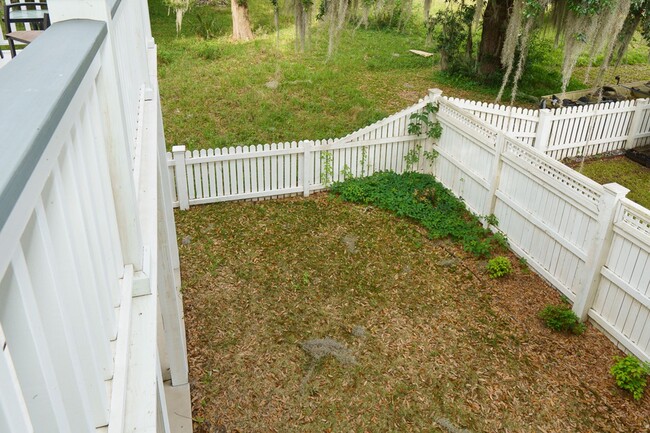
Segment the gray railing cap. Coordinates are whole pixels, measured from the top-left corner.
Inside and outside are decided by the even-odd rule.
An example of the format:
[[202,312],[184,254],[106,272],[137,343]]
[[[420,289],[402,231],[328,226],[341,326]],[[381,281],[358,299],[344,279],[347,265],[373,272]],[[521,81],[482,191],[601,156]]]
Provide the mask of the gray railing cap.
[[71,20],[54,24],[15,58],[0,70],[0,230],[4,226],[14,206],[35,168],[107,34],[106,24],[100,21],[82,20]]

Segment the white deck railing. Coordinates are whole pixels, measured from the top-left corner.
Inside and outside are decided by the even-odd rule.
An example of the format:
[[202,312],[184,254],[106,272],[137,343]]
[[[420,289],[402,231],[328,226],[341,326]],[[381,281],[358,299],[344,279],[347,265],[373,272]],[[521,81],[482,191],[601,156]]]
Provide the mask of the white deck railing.
[[[107,431],[170,432],[184,421],[183,431],[191,431],[187,366],[177,245],[168,182],[156,74],[156,49],[149,31],[146,0],[69,2],[64,0],[48,1],[53,26],[0,71],[0,93],[4,102],[0,109],[0,152],[0,334],[0,432],[74,432]],[[168,408],[167,397],[173,393],[180,406]]]

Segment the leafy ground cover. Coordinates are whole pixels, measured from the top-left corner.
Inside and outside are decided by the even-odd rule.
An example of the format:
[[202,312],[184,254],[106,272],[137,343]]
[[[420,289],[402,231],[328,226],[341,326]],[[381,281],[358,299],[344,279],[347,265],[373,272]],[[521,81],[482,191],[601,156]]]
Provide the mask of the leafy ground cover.
[[390,210],[399,216],[411,219],[426,229],[429,237],[436,239],[448,237],[457,242],[467,251],[479,257],[489,257],[496,248],[508,246],[502,235],[493,236],[491,232],[481,227],[479,218],[467,211],[464,204],[432,176],[414,172],[407,172],[401,175],[393,172],[378,172],[369,177],[348,179],[344,182],[337,183],[332,186],[332,192],[347,201],[367,205],[372,205],[381,209]]
[[[607,338],[589,325],[581,336],[554,333],[537,316],[546,305],[563,303],[558,294],[511,255],[514,270],[508,277],[493,279],[486,274],[486,262],[446,239],[431,239],[424,227],[368,204],[351,204],[323,193],[313,197],[200,206],[176,214],[180,247],[194,417],[196,432],[439,431],[463,428],[473,432],[633,432],[650,430],[650,393],[637,402],[615,384],[608,371],[619,352]],[[306,348],[323,348],[328,344],[338,355],[316,359]]]
[[609,158],[597,158],[588,160],[581,164],[572,164],[572,167],[586,176],[602,184],[615,182],[620,184],[631,190],[626,197],[645,207],[650,209],[650,168],[645,167],[623,156]]

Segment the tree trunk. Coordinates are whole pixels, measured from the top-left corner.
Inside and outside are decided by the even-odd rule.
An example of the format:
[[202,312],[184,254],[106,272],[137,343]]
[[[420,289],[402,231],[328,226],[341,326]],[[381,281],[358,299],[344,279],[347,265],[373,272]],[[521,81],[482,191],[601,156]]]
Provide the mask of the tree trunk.
[[276,43],[279,47],[280,40],[280,36],[279,17],[279,7],[277,4],[274,8],[274,24],[276,32]]
[[471,61],[473,56],[473,37],[472,32],[473,34],[472,24],[470,23],[468,27],[468,31],[465,50],[466,57],[468,61]]
[[246,1],[231,0],[231,10],[233,25],[233,40],[238,41],[248,41],[253,39],[248,12],[248,7]]
[[478,57],[480,74],[485,75],[493,74],[501,68],[500,58],[502,49],[506,34],[510,10],[513,4],[513,0],[489,0],[483,18],[482,36],[480,44]]
[[424,17],[425,23],[428,23],[430,16],[430,11],[432,3],[432,0],[424,0],[424,6],[423,4],[424,12]]
[[311,15],[311,11],[309,7],[306,7],[302,0],[296,0],[294,11],[296,35],[296,51],[303,52],[309,47],[309,27]]

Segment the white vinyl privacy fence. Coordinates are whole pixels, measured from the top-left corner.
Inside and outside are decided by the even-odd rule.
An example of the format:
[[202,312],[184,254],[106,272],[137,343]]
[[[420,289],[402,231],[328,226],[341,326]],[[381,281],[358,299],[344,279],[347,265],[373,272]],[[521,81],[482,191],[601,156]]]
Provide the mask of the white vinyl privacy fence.
[[650,211],[624,198],[628,190],[614,183],[602,186],[567,167],[508,134],[485,125],[481,120],[448,101],[441,100],[438,118],[443,127],[443,134],[436,147],[439,153],[433,172],[440,181],[462,199],[471,210],[482,215],[494,214],[499,222],[497,229],[506,235],[513,250],[527,261],[542,276],[574,302],[574,310],[582,318],[590,317],[621,345],[641,359],[650,360]]
[[530,110],[517,107],[507,107],[502,105],[451,98],[450,101],[473,114],[490,125],[513,136],[553,158],[559,160],[569,157],[591,156],[608,152],[621,151],[650,143],[650,100],[644,99],[554,109]]
[[[587,108],[558,110],[540,115],[536,112],[444,98],[435,90],[430,95],[411,107],[341,139],[322,141],[309,141],[190,152],[179,146],[167,156],[174,200],[183,210],[191,204],[296,194],[307,195],[347,176],[364,176],[380,170],[404,171],[410,169],[431,172],[475,213],[481,215],[495,214],[500,223],[492,228],[506,234],[513,250],[528,261],[533,268],[574,303],[574,311],[583,318],[590,317],[625,349],[646,360],[650,360],[650,211],[624,198],[628,190],[616,184],[602,186],[555,160],[567,149],[595,152],[599,149],[606,151],[644,144],[650,137],[650,110],[646,101],[629,102]],[[438,103],[439,109],[436,117],[442,126],[442,135],[435,145],[430,139],[408,134],[409,117],[430,102]],[[422,155],[433,148],[440,154],[431,167]],[[418,167],[408,167],[406,156],[410,152],[419,156]],[[595,136],[598,127],[600,144],[587,145]],[[586,140],[580,124],[591,131]],[[540,133],[540,119],[547,129]]]

